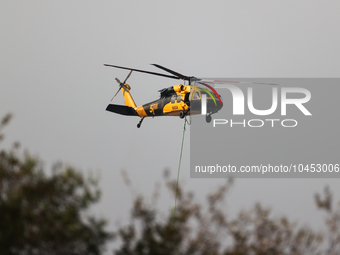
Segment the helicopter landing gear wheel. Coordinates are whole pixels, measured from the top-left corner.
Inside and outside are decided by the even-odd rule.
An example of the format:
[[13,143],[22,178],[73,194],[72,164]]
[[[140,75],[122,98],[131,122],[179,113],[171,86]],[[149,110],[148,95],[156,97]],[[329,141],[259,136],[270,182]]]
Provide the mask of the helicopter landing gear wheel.
[[209,123],[210,123],[212,119],[211,115],[206,115],[206,122]]
[[145,117],[142,117],[142,118],[138,124],[137,123],[137,128],[140,128],[143,121]]
[[185,116],[185,112],[183,111],[181,111],[179,117],[180,115],[180,117],[182,120]]

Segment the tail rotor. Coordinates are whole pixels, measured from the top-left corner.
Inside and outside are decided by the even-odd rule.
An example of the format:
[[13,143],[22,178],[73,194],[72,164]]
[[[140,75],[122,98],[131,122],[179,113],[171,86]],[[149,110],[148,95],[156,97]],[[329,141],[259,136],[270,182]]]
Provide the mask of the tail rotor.
[[130,76],[133,71],[132,69],[126,78],[125,78],[124,82],[122,82],[117,78],[115,78],[115,81],[119,84],[119,88],[117,92],[115,94],[111,100],[112,102],[116,96],[122,88],[126,91],[130,91],[130,86],[127,85],[126,82]]

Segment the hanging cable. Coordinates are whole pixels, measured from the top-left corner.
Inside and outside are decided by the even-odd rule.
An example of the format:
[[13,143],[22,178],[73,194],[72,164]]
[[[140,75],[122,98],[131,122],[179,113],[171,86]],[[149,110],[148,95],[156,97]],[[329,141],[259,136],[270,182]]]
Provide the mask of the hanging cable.
[[185,134],[186,128],[186,122],[187,122],[185,118],[184,123],[182,139],[181,149],[180,154],[178,170],[177,181],[176,186],[175,199],[175,203],[173,217],[173,224],[172,224],[174,227],[175,216],[176,206],[177,198],[178,186],[179,178],[181,163],[183,148]]

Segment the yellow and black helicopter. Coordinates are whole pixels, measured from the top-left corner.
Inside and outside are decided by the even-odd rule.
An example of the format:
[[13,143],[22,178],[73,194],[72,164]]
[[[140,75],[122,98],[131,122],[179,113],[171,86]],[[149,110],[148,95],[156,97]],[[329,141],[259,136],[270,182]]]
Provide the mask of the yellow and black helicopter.
[[[201,114],[201,106],[204,107],[207,122],[211,122],[211,115],[219,111],[223,106],[222,98],[211,85],[204,82],[204,80],[191,76],[186,76],[157,64],[153,64],[154,66],[163,70],[173,75],[171,75],[118,66],[114,65],[104,64],[106,66],[129,70],[130,72],[122,83],[118,78],[115,79],[119,86],[118,90],[111,100],[112,102],[121,89],[125,100],[125,105],[121,105],[109,104],[106,109],[108,111],[123,115],[134,116],[138,116],[142,118],[137,125],[139,129],[145,117],[168,116],[178,116],[182,119],[188,115]],[[189,83],[187,85],[179,84],[159,90],[160,94],[160,98],[149,103],[139,106],[136,105],[130,93],[131,87],[126,83],[128,79],[133,71],[139,72],[175,79],[182,80]],[[205,86],[204,88],[198,86],[198,84]],[[204,104],[202,105],[202,99]]]

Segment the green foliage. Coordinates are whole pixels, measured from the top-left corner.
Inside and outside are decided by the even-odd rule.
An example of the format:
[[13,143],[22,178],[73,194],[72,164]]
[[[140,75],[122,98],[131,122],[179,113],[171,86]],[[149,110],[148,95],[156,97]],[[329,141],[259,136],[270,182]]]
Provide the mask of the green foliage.
[[[240,212],[236,217],[232,218],[227,215],[224,202],[225,196],[232,185],[232,181],[228,180],[225,184],[207,196],[207,202],[202,204],[197,203],[192,193],[183,191],[182,186],[178,186],[178,202],[175,217],[173,217],[173,209],[169,209],[168,214],[162,217],[159,211],[141,196],[136,196],[131,212],[131,222],[126,226],[119,228],[115,233],[120,239],[121,245],[113,254],[120,255],[133,255],[173,254],[186,255],[192,254],[199,255],[254,255],[323,254],[339,254],[340,236],[340,211],[331,212],[332,204],[332,197],[329,190],[325,190],[325,198],[321,200],[320,195],[316,196],[317,206],[329,211],[325,222],[328,227],[328,233],[324,234],[318,233],[308,227],[302,227],[285,217],[274,217],[269,209],[263,208],[259,203],[249,210]],[[166,177],[166,185],[172,194],[176,195],[176,181]],[[160,192],[156,190],[156,195]]]
[[1,132],[1,131],[4,127],[5,126],[9,123],[12,117],[12,115],[8,113],[8,114],[5,115],[0,122],[0,142],[4,139],[4,135]]
[[318,208],[326,212],[326,216],[325,223],[328,230],[326,234],[328,244],[327,245],[327,254],[334,255],[340,254],[340,201],[337,207],[334,205],[333,196],[331,192],[328,187],[325,187],[324,192],[324,196],[322,199],[320,194],[315,194],[315,201]]
[[[183,191],[180,184],[176,191],[176,182],[165,175],[165,182],[173,197],[177,192],[177,206],[175,216],[173,212],[173,208],[169,208],[168,214],[162,215],[153,204],[148,204],[140,194],[135,198],[131,212],[131,222],[126,226],[120,228],[113,234],[105,231],[106,221],[86,214],[87,210],[101,198],[97,179],[90,177],[86,178],[72,167],[65,167],[61,164],[56,164],[50,175],[46,175],[41,162],[27,153],[23,155],[19,152],[19,146],[16,142],[11,150],[0,149],[0,255],[37,255],[44,254],[57,255],[61,254],[74,255],[87,254],[94,255],[102,253],[105,243],[115,235],[121,242],[119,248],[113,252],[117,255],[163,255],[192,255],[251,255],[326,254],[331,255],[340,254],[340,208],[334,205],[332,192],[326,187],[323,196],[317,194],[315,198],[316,206],[327,214],[325,221],[327,232],[323,234],[317,233],[309,227],[301,227],[285,217],[274,217],[269,209],[257,204],[249,210],[240,212],[236,217],[232,218],[226,213],[224,203],[225,197],[232,184],[232,179],[228,181],[214,192],[208,195],[206,203],[197,203],[192,193]],[[0,122],[0,142],[4,138],[2,130],[12,117],[9,113]],[[125,173],[124,179],[127,186],[132,185]],[[156,189],[153,198],[157,199],[160,189]]]
[[[85,215],[87,209],[100,198],[100,192],[97,186],[97,180],[93,178],[85,178],[82,174],[71,167],[64,167],[60,164],[55,165],[50,176],[46,175],[39,160],[27,153],[20,157],[17,144],[12,150],[0,150],[0,251],[1,255],[28,254],[101,254],[105,243],[113,236],[104,230],[106,224],[105,220]],[[1,123],[0,130],[9,121],[9,117],[5,117]]]

